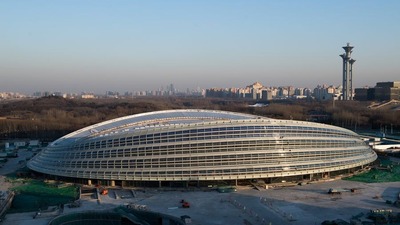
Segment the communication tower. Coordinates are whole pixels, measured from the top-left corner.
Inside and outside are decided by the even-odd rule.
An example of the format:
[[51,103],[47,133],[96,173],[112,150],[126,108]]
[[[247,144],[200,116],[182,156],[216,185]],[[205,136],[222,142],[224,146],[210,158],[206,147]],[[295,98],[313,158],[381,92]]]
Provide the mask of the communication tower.
[[352,50],[354,47],[349,45],[351,44],[347,42],[347,46],[342,47],[345,51],[345,53],[340,55],[342,57],[343,61],[343,83],[342,96],[342,100],[353,100],[353,96],[352,77],[352,67],[354,63],[357,60],[352,59],[351,56]]

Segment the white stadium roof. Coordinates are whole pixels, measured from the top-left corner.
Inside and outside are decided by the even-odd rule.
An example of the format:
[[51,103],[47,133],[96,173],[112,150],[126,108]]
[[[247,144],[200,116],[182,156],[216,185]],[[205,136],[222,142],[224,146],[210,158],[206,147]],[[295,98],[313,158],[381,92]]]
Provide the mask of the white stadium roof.
[[187,109],[183,109],[179,110],[168,110],[151,112],[138,114],[122,117],[92,125],[76,131],[65,136],[52,143],[53,145],[68,144],[82,138],[99,136],[116,134],[118,133],[131,131],[133,129],[137,129],[146,128],[150,126],[163,126],[175,124],[190,124],[195,123],[228,120],[247,120],[260,118],[260,116],[238,113],[214,110],[201,110],[197,109],[193,110]]

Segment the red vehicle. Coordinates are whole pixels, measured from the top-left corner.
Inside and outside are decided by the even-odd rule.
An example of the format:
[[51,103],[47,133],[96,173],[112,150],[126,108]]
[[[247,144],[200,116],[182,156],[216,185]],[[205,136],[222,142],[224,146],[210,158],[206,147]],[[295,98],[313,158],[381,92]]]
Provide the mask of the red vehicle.
[[180,202],[181,204],[182,202],[182,207],[185,208],[190,208],[190,206],[189,202],[186,202],[186,201],[182,199]]
[[107,195],[108,194],[108,190],[106,189],[102,189],[101,192],[102,195]]
[[183,202],[182,205],[183,208],[190,208],[190,204],[187,202]]

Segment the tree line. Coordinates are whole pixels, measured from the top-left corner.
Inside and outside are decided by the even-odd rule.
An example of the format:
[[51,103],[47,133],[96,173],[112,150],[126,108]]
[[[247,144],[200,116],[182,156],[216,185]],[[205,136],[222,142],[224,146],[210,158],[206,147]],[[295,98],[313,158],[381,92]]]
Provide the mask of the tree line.
[[269,102],[263,107],[253,107],[254,101],[188,97],[146,97],[127,99],[66,99],[58,97],[46,97],[35,99],[22,100],[7,102],[0,102],[0,139],[25,138],[36,138],[51,141],[71,132],[90,125],[114,118],[146,112],[171,109],[201,109],[222,110],[246,113],[279,119],[288,119],[320,122],[352,129],[380,129],[384,128],[388,131],[400,129],[400,111],[390,107],[372,110],[367,107],[368,103],[364,102],[348,101],[324,102],[305,100],[297,100],[273,101]]

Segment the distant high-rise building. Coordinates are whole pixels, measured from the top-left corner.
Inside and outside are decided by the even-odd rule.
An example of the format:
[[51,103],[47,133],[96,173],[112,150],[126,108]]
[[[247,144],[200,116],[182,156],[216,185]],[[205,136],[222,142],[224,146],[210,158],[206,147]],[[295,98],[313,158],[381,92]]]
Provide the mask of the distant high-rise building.
[[170,89],[168,91],[172,94],[176,93],[175,92],[175,88],[173,84],[172,83],[170,84],[168,89]]
[[347,46],[342,47],[345,51],[345,53],[339,56],[341,56],[343,60],[343,89],[342,93],[343,95],[342,99],[345,100],[353,100],[353,96],[352,77],[352,67],[353,63],[357,60],[352,59],[351,56],[352,50],[354,47],[349,45],[351,44],[347,42]]
[[272,94],[271,90],[263,89],[261,93],[262,94],[261,99],[264,100],[272,100]]
[[361,88],[356,88],[355,91],[355,99],[361,101],[385,101],[396,100],[400,100],[400,81],[394,81],[392,82],[378,82],[374,88],[365,87]]

